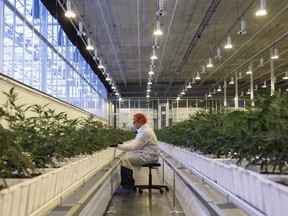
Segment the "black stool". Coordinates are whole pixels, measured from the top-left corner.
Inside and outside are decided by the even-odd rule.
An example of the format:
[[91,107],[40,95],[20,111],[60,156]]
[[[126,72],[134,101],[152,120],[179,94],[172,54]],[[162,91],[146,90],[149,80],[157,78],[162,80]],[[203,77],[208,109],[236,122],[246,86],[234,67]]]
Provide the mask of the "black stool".
[[137,185],[134,187],[139,189],[139,193],[143,193],[143,189],[149,189],[149,191],[152,189],[157,189],[161,192],[159,193],[163,193],[164,190],[162,189],[165,188],[167,192],[168,190],[169,192],[169,190],[168,186],[164,185],[152,185],[152,175],[151,170],[157,168],[155,167],[159,167],[162,165],[159,163],[152,163],[150,164],[146,164],[141,166],[144,167],[148,167],[149,169],[149,176],[148,181],[149,179],[149,184],[147,185]]

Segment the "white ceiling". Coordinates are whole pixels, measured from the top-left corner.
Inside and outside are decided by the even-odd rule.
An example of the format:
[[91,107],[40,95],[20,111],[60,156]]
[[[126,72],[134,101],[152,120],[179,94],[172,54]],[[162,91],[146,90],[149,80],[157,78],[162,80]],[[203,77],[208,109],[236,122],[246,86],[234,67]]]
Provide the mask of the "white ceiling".
[[[246,75],[249,63],[253,68],[254,85],[258,84],[260,89],[263,81],[270,82],[270,49],[279,48],[280,59],[274,61],[275,73],[278,82],[276,88],[288,86],[281,80],[288,67],[288,56],[287,52],[288,44],[288,0],[267,0],[267,15],[259,18],[255,14],[259,6],[259,0],[163,0],[166,15],[158,17],[154,14],[158,9],[158,0],[72,0],[73,4],[77,9],[90,33],[122,97],[146,97],[149,66],[151,63],[150,56],[152,52],[153,32],[157,18],[160,22],[163,35],[158,37],[158,44],[160,48],[156,50],[158,58],[155,62],[154,72],[151,89],[151,97],[176,97],[188,83],[197,73],[202,71],[202,65],[207,66],[209,56],[212,58],[214,67],[205,69],[206,73],[200,73],[202,79],[186,92],[186,96],[203,96],[220,85],[223,87],[224,78],[229,84],[230,78],[241,71],[243,77],[239,81],[239,92],[248,90],[250,76]],[[236,34],[240,29],[240,23],[242,19],[246,21],[246,28],[247,34],[242,35]],[[233,48],[229,50],[224,49],[229,31],[232,40]],[[228,84],[228,95],[235,96],[235,87]],[[221,49],[222,59],[215,59],[217,46]],[[260,58],[264,58],[264,67],[258,67]],[[223,96],[223,91],[216,95]]]

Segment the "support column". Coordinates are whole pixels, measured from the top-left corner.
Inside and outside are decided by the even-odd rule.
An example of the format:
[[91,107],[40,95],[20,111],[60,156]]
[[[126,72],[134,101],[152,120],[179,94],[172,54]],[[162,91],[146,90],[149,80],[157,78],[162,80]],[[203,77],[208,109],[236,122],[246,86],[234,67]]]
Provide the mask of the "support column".
[[224,93],[224,107],[227,107],[227,88],[226,90],[227,86],[227,81],[225,78],[224,83],[224,87],[223,85]]
[[238,109],[239,105],[239,101],[238,90],[238,74],[239,73],[235,72],[235,97],[234,102],[235,104],[234,105],[235,109]]
[[252,102],[251,104],[253,105],[251,106],[255,106],[255,102],[253,101],[254,99],[254,91],[253,76],[253,68],[252,61],[250,64],[252,73],[250,75],[250,98]]
[[[274,95],[275,91],[275,82],[274,67],[274,59],[270,59],[270,71],[271,87],[271,95]],[[270,56],[274,55],[273,54],[273,48],[270,48]]]

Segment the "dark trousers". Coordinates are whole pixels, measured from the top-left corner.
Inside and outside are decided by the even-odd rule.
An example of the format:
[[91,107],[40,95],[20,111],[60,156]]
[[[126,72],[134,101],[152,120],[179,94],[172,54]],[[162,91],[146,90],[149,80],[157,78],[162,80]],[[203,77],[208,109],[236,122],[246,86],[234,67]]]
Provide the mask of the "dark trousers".
[[125,167],[121,166],[121,186],[124,188],[134,189],[134,185],[135,181],[133,177],[133,170],[129,169]]

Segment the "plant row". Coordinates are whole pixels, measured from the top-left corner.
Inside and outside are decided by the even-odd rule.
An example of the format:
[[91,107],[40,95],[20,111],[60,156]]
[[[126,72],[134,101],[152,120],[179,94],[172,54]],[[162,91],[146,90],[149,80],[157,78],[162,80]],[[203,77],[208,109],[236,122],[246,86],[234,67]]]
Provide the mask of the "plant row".
[[[69,119],[65,112],[56,113],[55,110],[48,108],[48,105],[42,106],[36,104],[31,106],[17,105],[17,96],[13,87],[8,93],[3,92],[7,99],[6,103],[0,106],[0,118],[1,122],[5,122],[7,126],[0,125],[0,177],[26,176],[30,176],[36,168],[56,167],[55,161],[65,161],[66,159],[75,157],[79,155],[89,155],[106,148],[110,145],[122,141],[132,140],[135,135],[133,133],[107,126],[95,119],[92,115],[86,118],[73,119]],[[31,117],[27,117],[28,112]]]
[[175,145],[188,148],[199,153],[212,155],[215,157],[228,157],[236,159],[238,163],[245,162],[249,166],[260,166],[261,172],[288,173],[288,93],[281,94],[279,91],[272,96],[265,94],[257,95],[257,100],[255,100],[253,107],[248,101],[245,110],[232,110],[224,109],[216,111],[206,110],[200,111],[193,115],[188,119],[157,131],[157,136],[159,140]]

